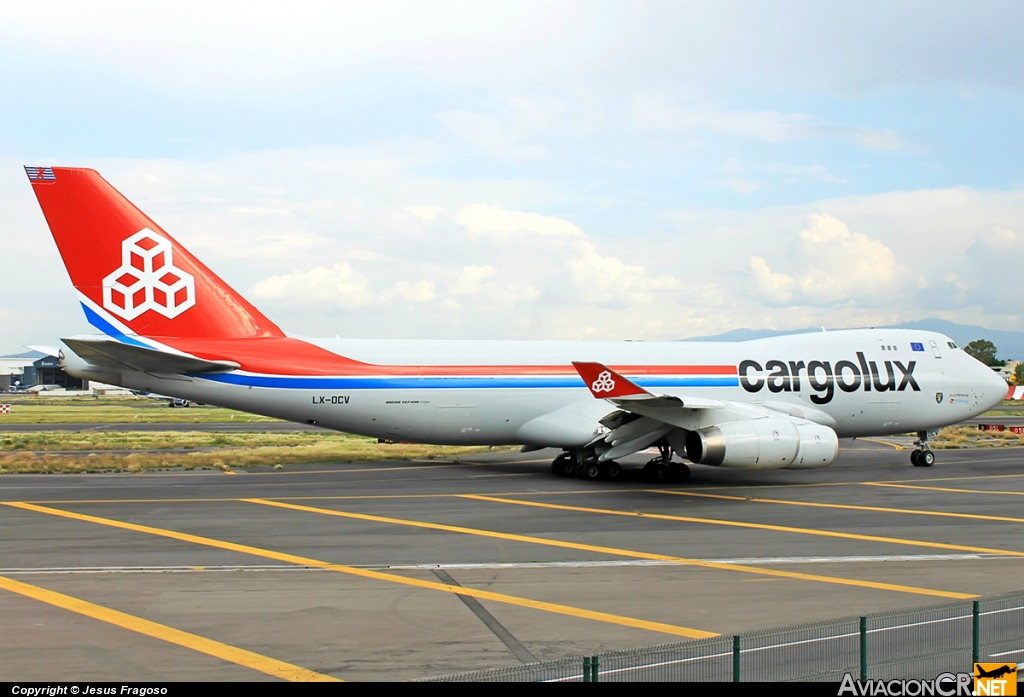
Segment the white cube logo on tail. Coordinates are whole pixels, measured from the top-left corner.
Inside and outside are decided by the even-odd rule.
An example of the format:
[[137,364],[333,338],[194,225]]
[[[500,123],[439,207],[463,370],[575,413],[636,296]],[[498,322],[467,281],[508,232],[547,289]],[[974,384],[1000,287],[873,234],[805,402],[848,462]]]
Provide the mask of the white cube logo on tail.
[[592,385],[593,392],[611,392],[615,387],[615,383],[609,371],[602,371]]
[[170,319],[175,317],[195,305],[195,286],[193,276],[173,266],[171,243],[167,240],[146,228],[122,241],[122,265],[103,279],[103,307],[117,316],[129,321],[136,318],[147,310],[152,310]]

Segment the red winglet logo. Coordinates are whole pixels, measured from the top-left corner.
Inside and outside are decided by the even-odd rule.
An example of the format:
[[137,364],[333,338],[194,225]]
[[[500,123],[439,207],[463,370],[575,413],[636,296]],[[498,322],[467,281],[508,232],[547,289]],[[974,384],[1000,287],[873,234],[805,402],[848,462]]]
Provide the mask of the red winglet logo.
[[600,363],[592,362],[572,362],[574,366],[592,393],[594,397],[602,399],[650,395],[647,391]]

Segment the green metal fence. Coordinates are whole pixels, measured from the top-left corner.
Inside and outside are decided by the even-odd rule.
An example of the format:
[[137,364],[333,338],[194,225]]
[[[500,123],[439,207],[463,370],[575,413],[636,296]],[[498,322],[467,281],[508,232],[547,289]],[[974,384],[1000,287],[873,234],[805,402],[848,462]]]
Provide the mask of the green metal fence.
[[1007,594],[874,614],[676,643],[492,669],[426,679],[430,681],[540,681],[544,682],[649,681],[707,682],[712,681],[841,681],[846,672],[860,679],[934,678],[939,672],[969,672],[974,662],[1002,662],[1013,664],[1024,660],[1024,591]]

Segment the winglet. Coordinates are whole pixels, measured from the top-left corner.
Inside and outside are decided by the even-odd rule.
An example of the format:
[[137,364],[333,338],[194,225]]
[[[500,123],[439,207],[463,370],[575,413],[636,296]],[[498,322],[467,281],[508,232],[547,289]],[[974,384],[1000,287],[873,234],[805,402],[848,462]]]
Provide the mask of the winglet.
[[573,365],[583,379],[595,398],[601,399],[635,397],[653,397],[650,393],[604,365],[596,362],[573,362]]

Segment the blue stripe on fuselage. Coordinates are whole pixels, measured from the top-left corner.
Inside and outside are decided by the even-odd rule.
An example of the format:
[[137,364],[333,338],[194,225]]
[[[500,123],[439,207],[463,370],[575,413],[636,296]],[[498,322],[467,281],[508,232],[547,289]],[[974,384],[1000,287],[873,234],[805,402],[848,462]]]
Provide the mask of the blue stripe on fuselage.
[[[577,376],[469,377],[302,377],[262,376],[232,373],[195,375],[194,378],[235,385],[269,388],[290,389],[354,390],[381,389],[448,389],[553,388],[579,388],[585,386],[583,380]],[[636,384],[646,387],[736,387],[739,383],[737,377],[683,376],[631,377]]]

